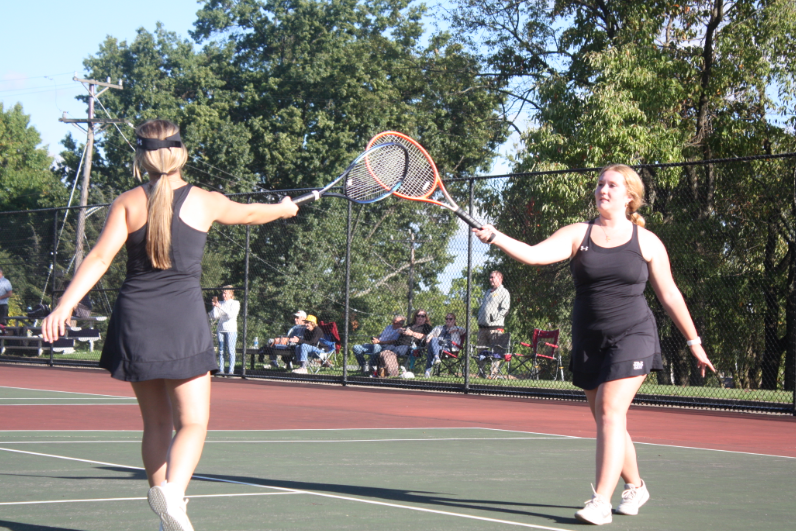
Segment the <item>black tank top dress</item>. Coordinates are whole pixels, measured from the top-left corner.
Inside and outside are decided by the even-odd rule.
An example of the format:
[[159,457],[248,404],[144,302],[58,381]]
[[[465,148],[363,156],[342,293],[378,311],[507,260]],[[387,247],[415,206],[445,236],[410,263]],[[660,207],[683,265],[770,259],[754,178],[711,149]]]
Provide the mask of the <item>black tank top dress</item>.
[[663,369],[660,345],[655,319],[644,297],[644,292],[649,275],[648,265],[641,254],[638,238],[638,227],[634,224],[631,239],[625,244],[612,248],[599,247],[592,242],[590,236],[595,223],[591,220],[584,238],[570,265],[576,291],[572,322],[572,356],[570,362],[574,385],[587,390],[595,389],[604,382],[645,374]]
[[100,360],[100,367],[107,369],[115,379],[134,382],[156,379],[185,379],[218,370],[209,323],[200,287],[201,263],[207,234],[187,226],[179,217],[180,210],[191,189],[191,184],[174,190],[172,227],[171,269],[163,270],[153,268],[146,252],[146,226],[129,234],[126,243],[128,256],[126,276],[114,306]]

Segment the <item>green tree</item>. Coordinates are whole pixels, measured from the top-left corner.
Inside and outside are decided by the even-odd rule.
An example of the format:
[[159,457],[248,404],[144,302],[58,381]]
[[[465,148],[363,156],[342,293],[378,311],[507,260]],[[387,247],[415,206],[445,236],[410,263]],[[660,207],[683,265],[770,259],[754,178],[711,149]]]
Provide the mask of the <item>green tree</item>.
[[64,199],[64,188],[51,170],[52,160],[45,147],[39,147],[41,140],[39,133],[30,125],[30,117],[24,113],[21,105],[17,104],[6,111],[0,102],[0,210],[23,210],[46,207],[61,203]]
[[[423,44],[422,7],[413,7],[408,0],[384,0],[376,2],[296,0],[285,2],[244,0],[235,2],[207,0],[199,12],[191,40],[180,38],[159,26],[152,34],[143,30],[129,43],[109,37],[85,63],[91,77],[124,79],[124,90],[105,93],[102,100],[111,113],[136,123],[157,116],[178,121],[191,156],[185,172],[187,179],[207,188],[239,193],[317,187],[340,173],[379,130],[396,129],[415,137],[432,153],[444,178],[468,176],[487,167],[496,148],[505,139],[505,125],[497,111],[505,98],[494,85],[481,82],[479,60],[446,34],[434,35]],[[298,219],[250,229],[250,336],[280,333],[297,307],[318,314],[322,319],[341,321],[344,299],[347,204],[334,198],[303,208]],[[391,199],[369,207],[353,207],[354,260],[351,294],[363,327],[383,328],[393,311],[405,311],[408,288],[407,247],[399,241],[411,234],[435,234],[431,242],[419,248],[413,271],[417,304],[427,304],[426,291],[438,298],[438,275],[451,260],[446,244],[458,225],[456,219],[447,212]],[[219,227],[209,234],[204,285],[208,287],[224,283],[244,285],[246,228]],[[100,143],[102,154],[95,185],[107,197],[132,186],[129,164],[131,148],[118,132],[110,130]],[[278,197],[256,193],[250,200],[276,201]]]
[[[796,8],[791,1],[658,1],[477,3],[466,0],[453,14],[454,27],[487,30],[482,46],[484,58],[512,88],[513,101],[528,105],[531,126],[522,130],[522,148],[515,169],[523,171],[601,166],[613,160],[634,164],[692,161],[792,151],[793,65],[786,58],[796,43]],[[788,339],[796,336],[796,292],[792,290],[794,265],[792,163],[749,164],[730,166],[713,164],[675,168],[644,168],[641,172],[647,186],[647,225],[667,243],[676,278],[720,368],[750,387],[776,388],[784,350],[792,371],[796,349]],[[594,180],[593,173],[570,173],[509,182],[505,193],[511,208],[491,210],[501,225],[523,240],[537,242],[559,226],[594,215],[590,195]],[[666,362],[677,383],[701,384],[679,334],[663,316],[661,308],[652,304],[662,326]],[[565,290],[565,274],[554,267],[530,273],[534,285],[547,285],[540,276],[553,281],[554,289],[536,300],[547,303]]]

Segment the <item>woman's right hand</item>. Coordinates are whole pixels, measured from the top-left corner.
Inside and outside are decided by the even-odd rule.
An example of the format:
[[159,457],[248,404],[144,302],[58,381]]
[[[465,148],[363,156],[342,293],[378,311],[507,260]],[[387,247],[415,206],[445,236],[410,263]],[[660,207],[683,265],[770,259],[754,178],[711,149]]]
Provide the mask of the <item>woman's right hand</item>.
[[285,208],[285,214],[281,217],[285,218],[294,217],[297,215],[299,208],[292,200],[288,195],[282,199],[281,203]]
[[52,343],[66,333],[66,323],[71,320],[72,314],[71,309],[66,309],[58,305],[43,321],[42,324],[42,336],[45,341],[49,343]]
[[695,344],[690,347],[692,354],[696,358],[697,362],[697,368],[700,372],[701,376],[704,377],[706,373],[706,368],[710,368],[713,373],[717,373],[715,368],[708,358],[708,357],[701,344]]

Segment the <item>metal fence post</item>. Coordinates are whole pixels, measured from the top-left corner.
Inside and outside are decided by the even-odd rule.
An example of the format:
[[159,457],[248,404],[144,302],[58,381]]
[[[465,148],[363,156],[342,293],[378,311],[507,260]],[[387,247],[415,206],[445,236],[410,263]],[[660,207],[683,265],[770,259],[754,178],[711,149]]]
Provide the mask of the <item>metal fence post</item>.
[[[248,325],[248,310],[249,288],[249,269],[250,247],[250,238],[251,226],[247,224],[246,231],[244,283],[243,326],[243,338],[242,361],[242,377],[246,378],[246,364],[248,345],[247,339]],[[254,370],[255,356],[251,356],[251,369]],[[246,202],[252,202],[250,196]]]
[[[472,350],[470,328],[471,317],[472,267],[473,235],[472,231],[468,230],[467,286],[466,289],[466,315],[465,326],[467,342],[464,352],[465,357],[464,362],[464,393],[468,394],[470,386],[470,361]],[[469,199],[468,212],[473,217],[474,193],[474,179],[469,179]]]
[[351,261],[352,223],[352,203],[348,200],[347,219],[347,230],[345,266],[345,278],[344,313],[345,319],[343,341],[343,386],[347,385],[348,379],[348,374],[347,370],[348,362],[348,347],[350,319],[350,265]]
[[[58,216],[59,210],[55,209],[53,213],[53,232],[52,255],[52,269],[51,274],[52,278],[51,297],[51,309],[55,309],[55,285],[56,279],[57,253],[58,231]],[[49,364],[52,368],[54,365],[54,354],[53,345],[51,342],[49,349]],[[42,294],[42,300],[45,294]]]

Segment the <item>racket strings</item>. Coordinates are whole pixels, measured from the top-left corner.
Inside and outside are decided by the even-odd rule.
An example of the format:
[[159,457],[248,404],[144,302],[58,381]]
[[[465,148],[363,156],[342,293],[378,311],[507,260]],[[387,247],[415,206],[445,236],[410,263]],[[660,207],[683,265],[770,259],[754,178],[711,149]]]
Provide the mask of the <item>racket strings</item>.
[[399,187],[406,175],[407,161],[407,155],[406,150],[399,146],[392,144],[367,152],[353,164],[345,178],[344,194],[350,199],[359,202],[371,202],[387,196]]
[[407,148],[409,162],[406,177],[395,193],[398,197],[413,198],[424,198],[431,195],[437,183],[437,172],[431,160],[416,143],[399,135],[391,134],[382,134],[373,145],[388,143],[397,143]]

